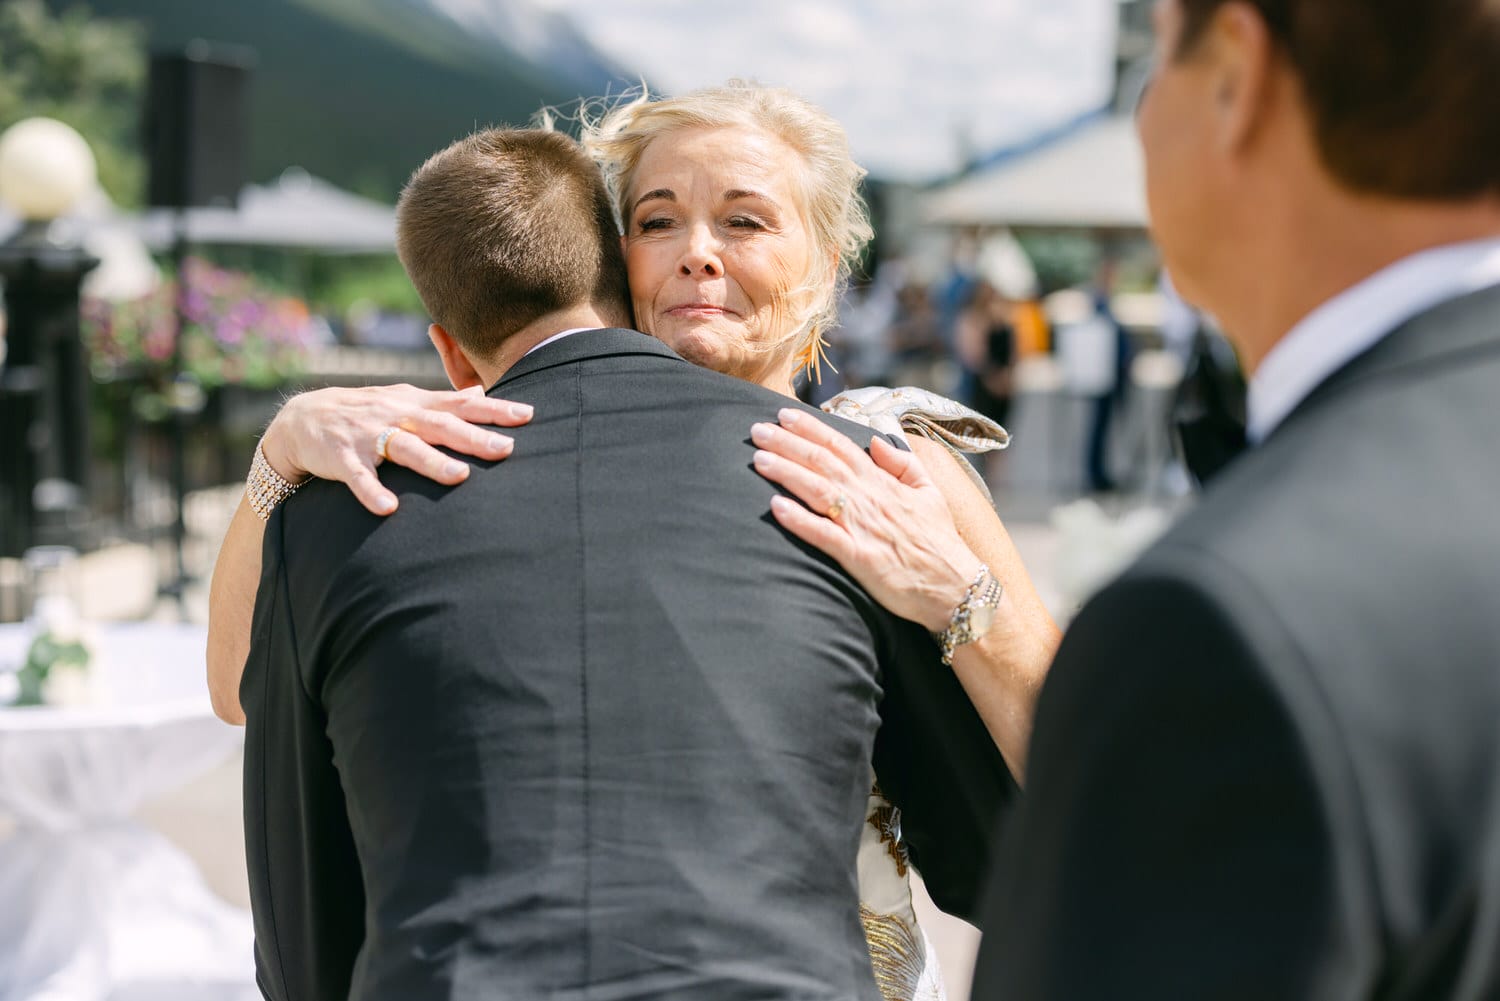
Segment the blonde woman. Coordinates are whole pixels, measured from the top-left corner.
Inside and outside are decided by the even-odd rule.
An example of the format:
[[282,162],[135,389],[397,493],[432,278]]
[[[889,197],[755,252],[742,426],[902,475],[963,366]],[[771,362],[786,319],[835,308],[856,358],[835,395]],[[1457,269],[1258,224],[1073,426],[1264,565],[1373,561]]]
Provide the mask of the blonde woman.
[[[843,129],[821,110],[785,90],[733,83],[674,98],[637,97],[585,126],[584,142],[600,163],[618,212],[637,326],[694,363],[791,396],[797,373],[816,366],[848,271],[872,232],[857,188],[865,172],[852,161]],[[991,577],[1001,584],[995,629],[951,651],[951,664],[1015,775],[1022,775],[1034,699],[1058,636],[987,496],[953,447],[985,448],[1002,440],[1004,432],[967,413],[947,400],[912,400],[909,393],[868,391],[861,398],[838,401],[839,414],[902,430],[945,506],[933,523],[912,525],[913,551],[860,554],[887,576],[920,550],[908,592],[881,599],[894,612],[923,622],[929,607],[942,606],[944,619],[965,600],[965,586]],[[434,445],[493,459],[510,447],[465,422],[515,424],[507,404],[466,393],[428,393],[405,386],[324,390],[292,398],[269,427],[263,445],[284,472],[344,480],[373,513],[391,513],[396,499],[374,475],[376,438],[391,425],[413,431],[384,440],[390,458],[448,484],[462,481],[468,470]],[[931,949],[916,921],[898,815],[874,790],[859,861],[863,916],[877,980],[886,999],[940,998],[943,992]],[[242,507],[215,570],[209,650],[211,686],[225,718],[239,717],[236,692],[248,641],[258,568],[259,521]],[[786,433],[763,425],[754,431],[758,444]]]

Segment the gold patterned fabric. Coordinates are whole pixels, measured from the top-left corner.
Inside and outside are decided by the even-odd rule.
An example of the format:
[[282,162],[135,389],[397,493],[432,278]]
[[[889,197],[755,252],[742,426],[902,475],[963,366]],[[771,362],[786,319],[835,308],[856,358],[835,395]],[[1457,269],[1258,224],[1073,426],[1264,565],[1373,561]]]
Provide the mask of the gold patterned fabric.
[[867,822],[863,826],[859,854],[860,915],[876,981],[884,1001],[944,1001],[941,973],[913,909],[909,861],[901,833],[900,811],[876,789],[872,789],[868,802]]
[[897,916],[878,914],[861,904],[860,915],[870,951],[873,971],[884,1001],[908,1001],[915,997],[921,983],[926,961],[925,947],[912,928]]
[[[899,877],[908,876],[909,858],[905,843],[901,840],[900,811],[889,803],[883,803],[874,809],[867,822],[879,832],[881,842],[885,845]],[[880,795],[878,787],[873,795]]]

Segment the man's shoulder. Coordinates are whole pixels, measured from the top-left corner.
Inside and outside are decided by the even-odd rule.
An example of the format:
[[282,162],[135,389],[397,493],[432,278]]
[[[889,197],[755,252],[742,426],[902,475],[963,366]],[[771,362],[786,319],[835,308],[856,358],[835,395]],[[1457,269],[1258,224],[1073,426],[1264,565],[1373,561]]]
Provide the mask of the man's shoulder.
[[[661,409],[664,418],[675,419],[682,415],[679,408],[688,407],[695,411],[695,420],[703,426],[732,425],[738,434],[746,436],[753,421],[775,422],[780,409],[791,408],[813,416],[864,446],[878,433],[863,425],[825,412],[796,398],[732,376],[684,362],[675,355],[629,356],[612,355],[586,359],[586,368],[600,377],[594,386],[604,388],[605,395],[633,401],[636,407]],[[629,378],[648,374],[656,382],[653,387]],[[652,396],[662,386],[672,387],[670,396]],[[900,436],[883,436],[899,447],[906,447]]]
[[[368,541],[378,533],[400,534],[400,526],[419,519],[375,515],[366,509],[345,483],[332,480],[312,479],[278,507],[267,524],[265,546],[273,547],[287,572],[308,586],[335,575],[362,551],[368,551]],[[453,488],[435,483],[404,467],[391,465],[379,471],[384,485],[398,493],[403,508],[411,507],[414,501],[424,498],[434,500]]]
[[1171,533],[1172,540],[1219,552],[1236,565],[1282,565],[1284,560],[1320,561],[1333,573],[1346,563],[1337,557],[1354,547],[1371,552],[1402,550],[1412,531],[1434,514],[1449,527],[1481,533],[1491,520],[1486,503],[1475,503],[1500,489],[1500,467],[1485,458],[1492,454],[1492,429],[1500,419],[1500,395],[1492,390],[1500,380],[1500,316],[1487,316],[1486,302],[1500,308],[1500,294],[1487,293],[1449,302],[1397,332],[1316,389],[1263,444],[1246,452],[1218,477],[1197,506]]
[[[597,377],[594,388],[603,387],[607,397],[631,400],[641,408],[659,407],[665,415],[675,407],[692,406],[704,414],[717,413],[723,421],[740,421],[747,413],[757,420],[774,420],[778,409],[792,407],[813,415],[857,441],[867,443],[873,433],[861,424],[828,414],[799,400],[743,379],[691,364],[655,338],[637,331],[620,328],[603,328],[575,333],[524,358],[491,391],[503,396],[508,392],[553,394],[568,391],[581,372]],[[653,396],[663,385],[673,389],[669,398]],[[655,384],[649,388],[637,380],[648,376]],[[904,448],[898,436],[889,439]]]
[[[1500,533],[1494,532],[1493,497],[1500,493],[1500,467],[1491,460],[1490,431],[1500,419],[1500,402],[1484,385],[1495,366],[1444,362],[1399,369],[1345,386],[1340,392],[1295,415],[1264,444],[1244,454],[1218,477],[1198,503],[1120,577],[1117,588],[1198,594],[1251,642],[1273,676],[1309,671],[1345,705],[1370,697],[1415,697],[1441,673],[1460,688],[1500,657],[1491,623],[1500,620],[1500,591],[1482,585],[1500,564]],[[1443,663],[1424,674],[1410,669],[1436,657]],[[1385,695],[1356,697],[1356,689]]]
[[[336,480],[312,478],[300,486],[297,491],[282,504],[273,517],[281,516],[284,531],[294,529],[299,531],[326,523],[368,532],[386,520],[373,514],[366,509],[346,484]],[[405,473],[415,480],[423,479],[402,467],[393,465],[377,471],[383,481],[388,481]]]

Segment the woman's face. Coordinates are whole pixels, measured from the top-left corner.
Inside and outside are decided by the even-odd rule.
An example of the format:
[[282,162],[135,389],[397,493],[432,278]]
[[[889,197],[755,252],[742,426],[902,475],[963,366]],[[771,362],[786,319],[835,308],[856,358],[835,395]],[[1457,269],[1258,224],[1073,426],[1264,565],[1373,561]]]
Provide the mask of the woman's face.
[[801,288],[810,282],[811,242],[797,190],[797,172],[805,169],[798,154],[775,137],[751,128],[684,129],[655,138],[642,155],[624,205],[626,259],[637,325],[693,363],[788,393],[801,339],[795,336],[813,296]]

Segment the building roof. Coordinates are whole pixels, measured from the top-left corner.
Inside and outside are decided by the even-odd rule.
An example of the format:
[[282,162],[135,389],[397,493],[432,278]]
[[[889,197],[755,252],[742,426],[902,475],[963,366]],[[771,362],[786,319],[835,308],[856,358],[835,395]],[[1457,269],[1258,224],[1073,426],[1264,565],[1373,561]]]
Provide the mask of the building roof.
[[974,172],[923,196],[923,213],[929,221],[942,224],[1054,228],[1097,228],[1144,229],[1146,222],[1143,156],[1130,118],[1111,114],[1088,117],[1060,134],[1020,151],[1003,152]]

